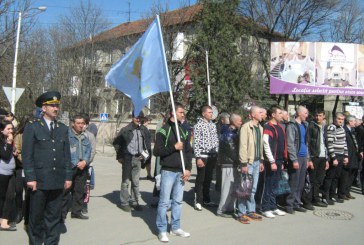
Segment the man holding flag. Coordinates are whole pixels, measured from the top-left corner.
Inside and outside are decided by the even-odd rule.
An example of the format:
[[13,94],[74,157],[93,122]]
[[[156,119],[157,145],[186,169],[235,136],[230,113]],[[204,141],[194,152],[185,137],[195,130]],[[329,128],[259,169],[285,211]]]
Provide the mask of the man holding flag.
[[[158,237],[161,242],[168,242],[169,240],[167,236],[167,219],[166,215],[171,199],[171,234],[182,237],[188,237],[191,235],[180,228],[180,220],[183,197],[184,187],[185,182],[189,179],[192,166],[192,149],[190,143],[190,137],[189,132],[181,127],[179,127],[185,116],[183,105],[177,103],[175,106],[175,118],[171,109],[170,119],[167,122],[156,134],[156,140],[154,148],[154,155],[160,157],[161,171],[160,196],[158,207],[157,218],[156,223],[159,233]],[[176,116],[178,123],[178,131],[181,136],[180,140],[178,139],[175,121]],[[179,153],[182,151],[186,170],[183,173],[183,163]]]
[[137,115],[147,103],[149,97],[155,94],[169,91],[172,107],[171,118],[165,126],[158,132],[154,152],[155,156],[161,156],[162,173],[160,201],[158,209],[157,224],[159,231],[159,240],[163,242],[168,242],[166,213],[167,209],[166,203],[171,199],[170,194],[173,193],[172,198],[172,234],[183,237],[188,237],[191,235],[180,228],[180,218],[184,181],[188,180],[190,176],[192,153],[188,138],[189,134],[179,126],[180,122],[184,119],[184,109],[182,105],[177,104],[175,109],[163,41],[160,23],[158,14],[155,19],[143,35],[116,64],[115,63],[105,78],[108,83],[128,96],[133,102],[135,115]]

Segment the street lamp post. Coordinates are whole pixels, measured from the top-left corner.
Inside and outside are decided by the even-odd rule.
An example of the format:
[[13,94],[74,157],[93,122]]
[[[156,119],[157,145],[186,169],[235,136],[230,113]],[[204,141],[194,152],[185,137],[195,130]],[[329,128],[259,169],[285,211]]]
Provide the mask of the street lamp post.
[[211,103],[211,91],[210,84],[209,69],[209,65],[208,50],[205,51],[206,57],[206,68],[207,78],[207,82],[208,98],[208,104],[209,106],[213,105]]
[[211,106],[212,106],[211,99],[211,87],[210,83],[209,68],[209,54],[208,50],[195,43],[192,43],[188,41],[185,41],[185,43],[190,43],[188,44],[193,45],[199,48],[200,50],[205,51],[206,69],[207,84],[208,98],[208,105]]
[[[21,26],[22,16],[22,12],[19,12],[18,16],[18,20],[17,33],[16,40],[15,55],[13,69],[12,89],[11,104],[11,112],[15,114],[16,91],[17,73],[17,63],[19,47],[20,39]],[[41,11],[45,11],[46,9],[46,7],[42,6],[37,8],[32,8],[28,10],[37,9]]]

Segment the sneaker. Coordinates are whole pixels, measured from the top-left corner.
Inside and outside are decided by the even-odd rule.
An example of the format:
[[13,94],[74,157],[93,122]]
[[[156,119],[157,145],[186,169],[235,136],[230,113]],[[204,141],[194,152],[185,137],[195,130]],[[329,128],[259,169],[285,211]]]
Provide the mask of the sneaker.
[[283,211],[278,209],[274,209],[276,210],[273,210],[273,214],[280,216],[283,216],[287,213]]
[[200,203],[197,203],[194,205],[194,209],[198,211],[202,211],[202,207]]
[[294,214],[296,212],[294,210],[290,208],[286,208],[285,211],[286,209],[286,213],[290,214]]
[[82,211],[80,212],[83,214],[88,214],[88,208],[87,207],[83,207]]
[[241,223],[246,224],[250,224],[250,221],[248,217],[246,216],[248,215],[243,215],[237,218],[237,220]]
[[331,198],[332,201],[339,203],[344,203],[344,200],[340,198],[336,197]]
[[169,242],[169,240],[167,236],[167,233],[166,232],[162,232],[158,234],[158,238],[160,242]]
[[329,199],[324,199],[321,201],[325,204],[330,205],[334,205],[335,203],[333,200]]
[[204,204],[203,202],[204,206],[211,207],[215,207],[219,206],[215,203],[211,201],[207,202],[204,202]]
[[275,218],[275,216],[272,211],[266,211],[262,213],[266,218]]
[[186,232],[181,229],[176,229],[178,230],[171,230],[170,234],[173,235],[185,238],[190,237],[190,233]]
[[257,221],[262,221],[262,217],[258,215],[254,212],[255,213],[250,213],[247,215],[249,219]]

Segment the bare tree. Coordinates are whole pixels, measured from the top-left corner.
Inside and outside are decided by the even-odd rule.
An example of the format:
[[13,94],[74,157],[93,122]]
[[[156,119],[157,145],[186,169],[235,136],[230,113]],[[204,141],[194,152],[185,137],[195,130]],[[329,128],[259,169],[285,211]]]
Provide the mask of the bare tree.
[[[364,16],[363,18],[364,6],[357,0],[344,0],[340,2],[339,8],[341,11],[332,16],[328,22],[330,26],[325,32],[321,33],[321,40],[326,41],[338,42],[349,43],[355,43],[364,44]],[[338,94],[335,99],[332,114],[333,118],[336,112],[340,96]],[[354,100],[355,96],[350,99]]]
[[364,10],[364,6],[360,2],[359,0],[344,0],[340,2],[340,7],[341,11],[332,16],[329,21],[331,28],[327,28],[326,32],[322,34],[321,38],[325,41],[329,41],[349,43],[355,43],[364,44],[364,18],[363,14]]
[[270,34],[280,33],[284,39],[291,40],[298,40],[305,39],[309,36],[315,34],[322,26],[326,26],[326,22],[332,15],[336,13],[338,4],[341,1],[333,0],[324,0],[320,1],[306,0],[241,0],[240,11],[244,16],[258,25],[264,26]]
[[78,110],[76,111],[90,112],[92,107],[90,102],[94,92],[94,85],[93,68],[95,64],[95,59],[92,39],[97,33],[101,32],[107,28],[109,24],[104,17],[101,9],[88,0],[87,2],[83,1],[79,1],[79,5],[60,17],[60,24],[54,27],[50,31],[51,37],[53,44],[53,50],[55,62],[54,73],[53,73],[55,84],[68,98],[65,101],[65,109],[71,111]]
[[[337,13],[339,0],[322,0],[318,1],[314,0],[241,0],[240,8],[240,12],[246,19],[246,25],[252,35],[256,40],[256,46],[265,76],[265,90],[268,94],[269,69],[270,41],[292,41],[307,40],[318,37],[328,26],[328,20]],[[289,98],[286,94],[286,106]],[[281,100],[281,96],[274,99]]]
[[[23,36],[28,33],[31,28],[34,24],[34,20],[36,17],[36,12],[27,11],[31,9],[33,1],[29,0],[18,1],[14,0],[0,0],[0,84],[2,85],[9,86],[11,81],[12,75],[12,70],[14,59],[15,42],[17,27],[18,17],[18,13],[21,12],[23,13],[22,23],[22,27],[20,35]],[[8,103],[6,98],[1,89],[0,92],[0,102],[2,106],[6,105]]]

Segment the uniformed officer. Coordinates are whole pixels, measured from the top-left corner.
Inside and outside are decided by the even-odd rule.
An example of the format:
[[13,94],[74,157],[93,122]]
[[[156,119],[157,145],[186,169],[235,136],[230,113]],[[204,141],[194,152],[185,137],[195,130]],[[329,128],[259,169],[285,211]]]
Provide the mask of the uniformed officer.
[[30,199],[30,212],[28,232],[29,240],[29,244],[58,244],[60,237],[59,226],[61,219],[63,189],[67,189],[71,186],[72,172],[72,168],[70,154],[70,147],[68,133],[68,127],[61,123],[56,121],[59,110],[60,100],[61,96],[59,92],[46,92],[37,99],[35,104],[42,108],[43,116],[27,124],[24,131],[22,152],[23,154],[23,165],[27,187],[31,190]]

